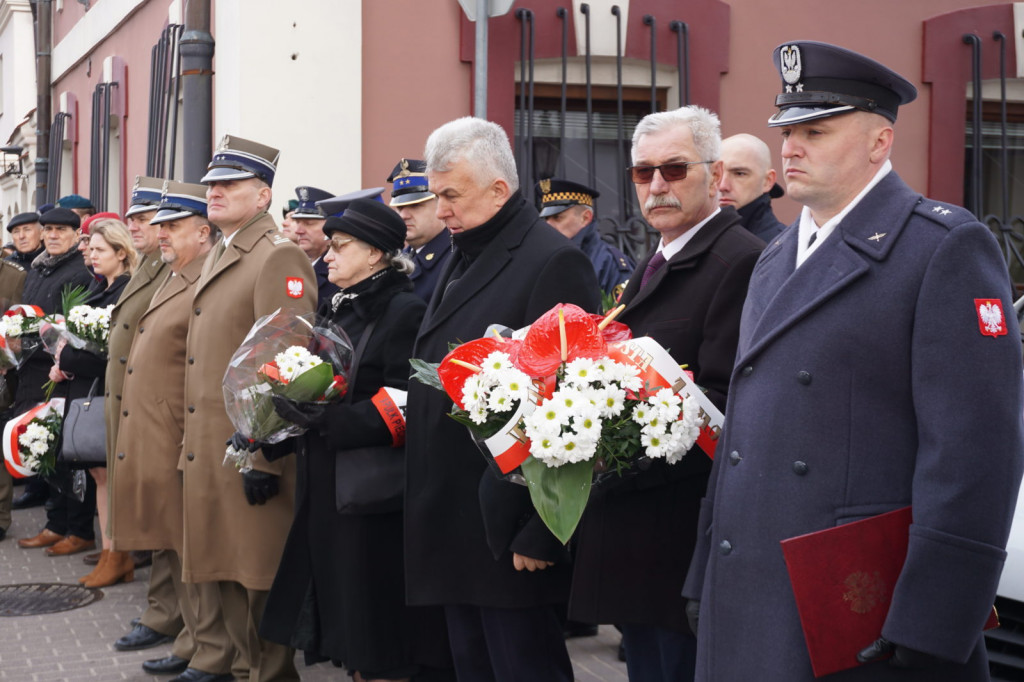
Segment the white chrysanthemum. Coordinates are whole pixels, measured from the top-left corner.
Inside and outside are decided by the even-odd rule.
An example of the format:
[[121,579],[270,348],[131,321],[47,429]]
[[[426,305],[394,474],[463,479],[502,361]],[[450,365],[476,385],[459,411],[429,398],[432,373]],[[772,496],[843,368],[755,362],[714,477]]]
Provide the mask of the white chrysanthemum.
[[640,402],[633,408],[632,419],[636,422],[642,425],[646,425],[657,416],[655,411],[645,402]]
[[571,432],[567,434],[564,434],[561,440],[561,450],[560,457],[564,463],[572,463],[584,461],[590,459],[594,455],[596,447],[596,441],[591,441]]
[[24,320],[23,316],[19,314],[15,314],[6,317],[7,327],[7,336],[19,336],[22,332],[22,327]]
[[511,391],[505,386],[498,385],[493,388],[487,398],[486,404],[489,412],[496,413],[505,413],[512,409],[515,399]]
[[511,369],[515,369],[508,354],[500,351],[494,351],[483,360],[481,367],[484,373],[499,373]]
[[579,439],[595,445],[600,439],[602,424],[598,411],[593,411],[573,416],[571,423],[572,429]]
[[563,414],[556,405],[549,401],[545,401],[537,406],[524,420],[527,435],[532,439],[538,439],[557,436],[561,431],[561,427],[565,420]]
[[601,379],[601,373],[598,369],[594,360],[587,358],[577,358],[566,364],[564,379],[565,383],[570,386],[585,386]]
[[533,456],[540,461],[545,463],[549,467],[557,467],[564,463],[561,458],[563,450],[562,438],[557,435],[551,435],[535,438],[531,438],[531,446],[530,451]]
[[496,386],[500,385],[504,387],[512,394],[516,394],[528,389],[531,383],[530,377],[520,370],[511,367],[501,371],[492,377],[492,385]]
[[645,449],[647,456],[654,458],[659,458],[663,457],[671,451],[672,441],[671,435],[664,429],[644,428],[641,432],[641,444]]
[[571,387],[566,387],[555,391],[547,402],[552,404],[567,415],[579,408],[588,403],[585,397],[581,394],[579,390]]
[[487,393],[480,379],[480,375],[472,375],[464,382],[462,392],[462,401],[467,411],[471,411],[480,409],[486,405]]
[[648,400],[662,418],[667,421],[673,421],[678,418],[681,409],[682,399],[669,388],[661,388],[652,396]]
[[601,417],[607,418],[611,418],[620,414],[624,408],[625,392],[613,385],[609,385],[597,391],[595,402],[599,410]]

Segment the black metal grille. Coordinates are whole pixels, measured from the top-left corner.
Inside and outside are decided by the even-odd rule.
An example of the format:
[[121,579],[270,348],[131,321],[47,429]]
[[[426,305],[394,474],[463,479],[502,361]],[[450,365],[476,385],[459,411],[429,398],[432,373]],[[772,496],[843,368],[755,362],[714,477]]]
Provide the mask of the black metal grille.
[[1001,623],[1000,627],[985,633],[991,672],[993,682],[1017,682],[1024,681],[1024,603],[997,597],[996,607]]
[[56,583],[35,583],[4,586],[0,587],[0,617],[11,617],[52,613],[70,610],[88,605],[102,598],[103,594],[100,590],[92,589],[79,586]]

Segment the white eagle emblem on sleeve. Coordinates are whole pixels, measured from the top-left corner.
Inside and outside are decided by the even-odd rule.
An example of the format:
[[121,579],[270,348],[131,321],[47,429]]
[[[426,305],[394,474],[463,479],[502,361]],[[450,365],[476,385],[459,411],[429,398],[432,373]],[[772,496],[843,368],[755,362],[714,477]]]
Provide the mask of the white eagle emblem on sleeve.
[[998,299],[975,299],[979,323],[980,330],[983,335],[994,336],[1006,335],[1007,331],[1001,303]]

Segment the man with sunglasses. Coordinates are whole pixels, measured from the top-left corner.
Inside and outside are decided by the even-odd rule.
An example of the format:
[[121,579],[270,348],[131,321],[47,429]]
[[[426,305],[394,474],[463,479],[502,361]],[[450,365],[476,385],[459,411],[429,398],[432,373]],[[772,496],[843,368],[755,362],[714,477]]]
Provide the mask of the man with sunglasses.
[[[899,179],[890,160],[898,108],[916,99],[915,85],[878,62],[834,45],[802,40],[777,46],[773,58],[783,86],[768,126],[780,128],[787,193],[804,205],[799,220],[768,246],[753,272],[743,317],[728,411],[700,521],[697,548],[684,589],[685,597],[701,602],[693,623],[699,634],[697,679],[708,681],[812,682],[816,676],[804,631],[795,595],[817,584],[811,604],[843,604],[820,621],[806,620],[808,634],[828,630],[848,645],[836,651],[851,669],[827,677],[852,682],[943,682],[990,679],[982,629],[992,609],[1024,462],[1021,348],[1007,269],[991,232],[964,209],[924,198]],[[788,572],[780,542],[860,520],[865,539],[827,552],[829,560],[840,559],[837,591],[819,570],[810,581]],[[889,551],[875,556],[864,550],[888,525],[882,514],[910,506],[913,523],[898,525],[906,555],[895,582],[878,578]],[[856,634],[850,621],[873,610],[885,619],[881,625]]]
[[[666,348],[677,362],[685,365],[715,404],[724,410],[748,280],[764,243],[742,227],[739,215],[730,207],[719,208],[717,187],[722,174],[719,120],[715,114],[695,105],[649,115],[638,124],[633,136],[631,175],[645,219],[661,236],[657,249],[639,262],[620,300],[627,306],[618,319],[630,327],[634,336],[650,336]],[[616,623],[622,628],[630,682],[675,682],[692,679],[696,642],[687,625],[681,588],[696,539],[696,522],[711,465],[709,457],[696,446],[678,464],[644,463],[618,481],[595,490],[580,527],[569,617],[583,622]]]

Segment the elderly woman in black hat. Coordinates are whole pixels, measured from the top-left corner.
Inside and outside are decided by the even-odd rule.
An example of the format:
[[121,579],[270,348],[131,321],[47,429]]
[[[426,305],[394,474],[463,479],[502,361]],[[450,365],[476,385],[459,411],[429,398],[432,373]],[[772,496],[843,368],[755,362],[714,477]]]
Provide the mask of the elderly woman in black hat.
[[335,491],[336,457],[344,457],[346,449],[394,443],[395,438],[371,398],[386,387],[404,392],[410,375],[409,360],[426,305],[414,293],[408,274],[413,265],[401,252],[406,230],[399,215],[379,201],[360,199],[353,201],[341,217],[328,217],[323,229],[331,243],[324,260],[329,264],[329,280],[342,288],[319,312],[346,332],[357,352],[356,376],[347,399],[327,406],[275,401],[281,416],[309,429],[306,434],[291,441],[298,456],[296,514],[262,620],[261,636],[305,650],[309,661],[330,659],[344,664],[356,680],[409,680],[423,673],[424,667],[445,666],[448,653],[440,614],[405,606],[402,511],[370,514],[339,514]]

